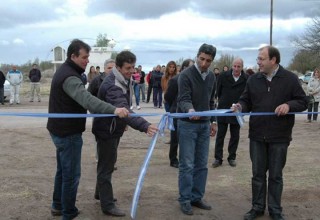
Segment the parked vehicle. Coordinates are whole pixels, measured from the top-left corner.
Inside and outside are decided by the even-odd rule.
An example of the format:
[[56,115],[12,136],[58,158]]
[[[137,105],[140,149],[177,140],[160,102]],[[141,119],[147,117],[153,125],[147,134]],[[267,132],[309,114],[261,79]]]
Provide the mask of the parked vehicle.
[[9,81],[6,80],[4,84],[4,99],[7,99],[5,98],[10,96],[10,85]]
[[305,73],[305,75],[299,77],[299,79],[302,85],[303,82],[304,83],[308,84],[308,83],[313,75],[313,72],[309,71]]

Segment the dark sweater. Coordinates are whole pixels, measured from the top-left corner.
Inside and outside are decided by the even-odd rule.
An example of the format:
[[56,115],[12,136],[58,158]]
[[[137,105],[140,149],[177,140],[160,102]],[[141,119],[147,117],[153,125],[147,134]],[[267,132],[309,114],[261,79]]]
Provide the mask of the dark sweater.
[[[203,111],[214,110],[215,81],[216,80],[214,75],[211,71],[206,77],[204,81],[200,74],[194,65],[189,68],[185,69],[180,75],[178,81],[178,97],[177,101],[178,105],[177,112],[182,113],[188,113],[191,108],[198,112]],[[189,118],[184,118],[181,120],[189,121],[195,123],[208,120],[211,118],[206,116],[207,117],[201,117],[200,120],[189,120]],[[211,121],[215,120],[212,116]]]

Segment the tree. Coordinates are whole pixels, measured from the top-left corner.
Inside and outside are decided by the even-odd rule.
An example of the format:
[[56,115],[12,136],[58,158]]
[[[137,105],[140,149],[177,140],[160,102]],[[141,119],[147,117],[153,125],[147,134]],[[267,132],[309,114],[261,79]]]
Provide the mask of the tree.
[[300,36],[295,36],[292,38],[292,42],[298,47],[301,49],[308,51],[317,56],[320,56],[320,16],[315,16],[317,17],[313,18],[311,23],[307,25],[306,30],[305,28],[305,33]]
[[233,60],[235,59],[234,55],[226,54],[221,54],[220,58],[217,60],[216,60],[211,64],[210,68],[212,71],[214,67],[218,67],[221,71],[224,65],[225,66],[231,67],[232,65]]
[[94,47],[107,47],[110,41],[107,37],[107,34],[103,34],[99,33],[99,35],[97,36],[96,45],[95,43]]
[[301,49],[297,51],[292,59],[290,65],[289,63],[288,69],[295,71],[297,71],[304,74],[307,70],[313,70],[320,62],[320,57],[315,55],[314,56],[314,52],[303,49]]

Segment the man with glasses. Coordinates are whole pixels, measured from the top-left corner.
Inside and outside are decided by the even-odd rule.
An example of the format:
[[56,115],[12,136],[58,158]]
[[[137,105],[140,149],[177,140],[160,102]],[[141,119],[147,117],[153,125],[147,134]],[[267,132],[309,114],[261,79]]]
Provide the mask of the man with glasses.
[[306,96],[300,84],[297,76],[280,65],[280,53],[278,49],[272,46],[266,46],[259,49],[259,54],[257,60],[260,72],[249,77],[246,87],[237,104],[233,105],[232,110],[242,110],[242,112],[274,112],[274,115],[250,116],[249,128],[250,150],[250,156],[252,163],[252,170],[253,174],[252,181],[252,208],[244,217],[245,220],[251,220],[263,215],[266,207],[266,197],[268,202],[268,209],[270,217],[275,220],[280,220],[284,219],[282,214],[281,199],[283,188],[283,177],[282,173],[286,162],[288,147],[292,138],[292,129],[294,125],[295,118],[295,114],[287,114],[290,112],[299,112],[304,111],[307,107],[307,101]]

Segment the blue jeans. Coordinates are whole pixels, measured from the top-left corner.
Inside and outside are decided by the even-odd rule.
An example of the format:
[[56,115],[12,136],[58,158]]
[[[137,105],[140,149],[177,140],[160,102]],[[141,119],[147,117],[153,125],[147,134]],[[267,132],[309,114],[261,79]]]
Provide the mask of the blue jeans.
[[[259,211],[264,211],[266,206],[267,190],[268,192],[268,209],[269,213],[276,214],[280,214],[282,211],[281,203],[281,199],[283,188],[283,175],[282,171],[286,163],[287,151],[289,143],[271,143],[256,141],[250,139],[250,156],[252,163],[252,171],[253,175],[252,180],[252,205],[254,210]],[[267,171],[268,173],[268,186],[267,183]]]
[[137,107],[139,105],[140,101],[140,89],[139,84],[134,84],[134,93]]
[[178,123],[179,149],[179,192],[180,194],[179,201],[182,205],[182,203],[194,202],[201,200],[204,196],[207,178],[208,169],[207,166],[209,149],[210,137],[210,125],[209,121],[200,122],[194,123],[178,119]]
[[80,133],[63,137],[56,136],[50,133],[52,140],[56,147],[56,151],[57,169],[55,177],[53,197],[52,208],[59,210],[62,210],[63,220],[67,220],[72,219],[77,216],[79,210],[75,207],[77,191],[81,174],[81,154],[83,142],[82,137],[82,133]]

